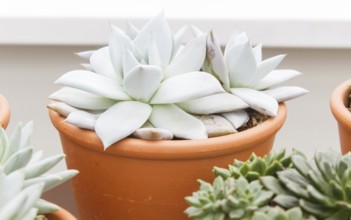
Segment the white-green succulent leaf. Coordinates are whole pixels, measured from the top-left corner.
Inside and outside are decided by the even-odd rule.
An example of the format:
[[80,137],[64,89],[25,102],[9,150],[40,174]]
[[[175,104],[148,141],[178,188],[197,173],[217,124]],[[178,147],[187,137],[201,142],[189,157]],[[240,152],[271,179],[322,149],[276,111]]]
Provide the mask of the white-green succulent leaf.
[[218,93],[225,92],[217,80],[211,75],[207,73],[201,72],[190,72],[186,73],[172,77],[162,82],[159,88],[155,94],[152,98],[150,102],[152,104],[166,104],[177,103],[190,100],[199,98]]
[[272,97],[261,92],[253,89],[247,88],[232,88],[231,91],[232,93],[240,98],[245,102],[253,109],[265,115],[274,116],[277,114],[278,110],[278,102],[273,98]]
[[112,99],[121,100],[130,100],[131,98],[124,92],[122,87],[119,82],[113,79],[91,72],[83,70],[74,70],[76,71],[71,71],[65,74],[58,79],[56,83],[61,85],[78,89],[98,95],[108,98]]
[[190,26],[188,25],[183,25],[173,36],[173,44],[172,59],[173,59],[181,47],[185,45],[188,41],[194,37],[195,36],[191,36],[191,38],[189,38]]
[[4,173],[2,168],[1,167],[0,174],[0,190],[1,194],[0,199],[0,207],[1,207],[5,206],[8,201],[15,196],[20,192],[24,185],[25,175],[23,171],[21,170],[13,172],[8,175]]
[[49,96],[50,99],[65,103],[70,106],[73,107],[82,109],[93,110],[97,110],[106,109],[110,107],[116,103],[116,100],[93,94],[89,92],[85,92],[85,91],[68,87],[65,87],[55,92]]
[[282,70],[274,70],[272,71],[265,77],[260,81],[254,85],[253,84],[253,88],[259,90],[263,90],[271,87],[286,81],[294,77],[301,75],[301,73],[295,70],[286,70],[280,69]]
[[75,54],[81,58],[88,60],[90,60],[91,55],[94,53],[94,50],[91,50],[87,51],[83,51],[75,53]]
[[69,180],[75,176],[79,173],[77,170],[66,170],[57,173],[46,175],[44,177],[44,175],[37,177],[25,180],[24,183],[24,187],[26,187],[30,186],[34,184],[40,183],[44,183],[45,184],[43,190],[41,191],[45,192]]
[[193,25],[190,25],[190,29],[193,35],[193,36],[198,37],[202,35],[203,35],[203,31],[197,27]]
[[123,56],[122,62],[123,66],[123,77],[125,77],[130,71],[131,70],[140,64],[136,57],[134,56],[130,50],[126,50]]
[[58,206],[54,204],[49,202],[42,199],[39,199],[35,204],[35,206],[38,210],[38,215],[43,215],[52,213],[59,210],[59,208]]
[[34,153],[33,154],[31,159],[28,164],[29,165],[31,165],[38,162],[42,159],[43,155],[43,150],[40,150]]
[[1,125],[0,127],[0,164],[4,163],[5,161],[5,156],[7,153],[9,146],[9,141],[4,128]]
[[155,92],[159,89],[162,78],[162,73],[161,68],[157,66],[147,65],[139,65],[131,70],[128,74],[123,81],[123,86],[125,91],[128,95],[136,100],[147,103],[154,96]]
[[216,38],[213,32],[212,31],[208,34],[207,39],[207,48],[206,57],[204,65],[206,66],[210,73],[212,73],[221,83],[224,89],[225,89],[228,93],[230,88],[230,84],[227,67],[225,63],[220,44],[218,40]]
[[[112,64],[115,73],[117,77],[116,79],[120,81],[122,80],[123,76],[123,64],[122,66],[123,60],[123,56],[127,50],[133,51],[134,44],[133,43],[130,37],[126,35],[126,33],[117,27],[111,25],[111,30],[109,40],[109,54],[111,59],[109,60]],[[109,77],[112,78],[114,77]]]
[[173,104],[167,104],[163,105],[154,105],[149,120],[155,127],[165,129],[171,131],[174,135],[176,137],[184,139],[207,139],[207,134],[206,129],[202,122],[198,119],[191,115],[187,113],[175,105]]
[[36,208],[31,208],[27,213],[23,214],[20,218],[22,220],[41,220],[43,219],[39,219],[43,216],[38,216],[38,209]]
[[30,163],[23,169],[25,174],[25,179],[29,179],[34,178],[43,174],[50,170],[52,168],[61,161],[64,157],[64,155],[55,155],[35,162],[33,161]]
[[249,107],[249,105],[236,96],[232,94],[228,93],[218,93],[213,95],[209,95],[201,98],[191,100],[178,103],[176,104],[181,108],[189,113],[194,114],[213,114],[229,112],[244,109]]
[[152,19],[148,22],[143,27],[135,38],[134,41],[136,46],[141,52],[144,58],[147,57],[149,43],[151,36],[155,41],[159,50],[159,54],[163,65],[167,65],[171,59],[172,51],[173,41],[170,28],[162,12],[161,14]]
[[261,43],[252,48],[255,58],[256,62],[259,63],[262,61],[262,45]]
[[309,92],[305,89],[300,87],[292,86],[283,86],[275,88],[265,90],[262,92],[272,97],[279,102],[284,102],[289,100],[294,99],[303,95],[307,94]]
[[150,44],[148,50],[148,64],[151,65],[156,65],[164,69],[164,66],[167,66],[163,64],[159,53],[159,50],[156,43],[154,38],[152,37],[150,40]]
[[95,129],[95,127],[97,119],[99,116],[88,112],[79,110],[80,111],[75,111],[71,113],[66,117],[65,121],[76,126],[84,129],[93,130]]
[[129,36],[130,39],[134,40],[137,35],[138,35],[139,31],[135,25],[134,25],[129,21],[128,20],[126,29],[125,34]]
[[94,72],[94,70],[89,63],[81,63],[80,66],[82,66],[85,70],[89,71]]
[[111,60],[109,47],[104,47],[97,50],[91,55],[90,60],[90,66],[94,71],[96,73],[100,75],[106,76],[106,77],[114,79],[118,81],[120,81],[122,77],[121,77],[120,73],[115,71],[114,67],[112,65]]
[[225,118],[232,124],[235,129],[237,129],[244,125],[244,124],[248,122],[249,118],[249,117],[248,113],[244,110],[238,110],[230,112],[225,112],[221,114],[224,118]]
[[[113,106],[100,115],[100,116],[97,120],[95,127],[95,130],[97,134],[102,141],[105,148],[122,139],[130,135],[137,129],[141,127],[148,119],[152,111],[152,107],[148,104],[136,101],[123,101],[117,103]],[[112,120],[115,123],[111,123]]]
[[23,148],[25,149],[21,149],[13,153],[9,158],[4,164],[3,166],[5,174],[8,174],[25,167],[29,162],[32,156],[33,150],[32,148]]
[[39,199],[42,193],[43,187],[44,187],[44,183],[39,182],[31,186],[29,186],[20,192],[26,194],[26,198],[24,202],[20,207],[21,209],[17,211],[16,218],[19,219],[25,219],[27,215],[31,216],[32,214],[33,207],[35,204]]
[[61,116],[66,117],[71,113],[75,111],[78,111],[79,109],[73,107],[65,103],[61,102],[52,102],[54,103],[49,103],[47,106],[47,108],[56,112],[61,115]]
[[180,52],[176,55],[168,66],[166,72],[166,78],[169,78],[173,76],[186,73],[195,71],[199,71],[203,65],[206,54],[206,35],[202,35],[200,36],[195,38],[188,42]]

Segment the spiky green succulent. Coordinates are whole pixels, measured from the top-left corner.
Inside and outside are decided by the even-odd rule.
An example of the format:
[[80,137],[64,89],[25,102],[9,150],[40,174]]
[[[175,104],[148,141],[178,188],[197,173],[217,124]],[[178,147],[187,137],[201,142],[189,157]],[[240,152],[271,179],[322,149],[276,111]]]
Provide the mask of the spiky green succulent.
[[31,144],[31,137],[33,124],[30,122],[23,127],[21,123],[17,126],[11,138],[8,138],[4,129],[0,127],[0,219],[5,220],[25,220],[42,219],[41,215],[53,212],[58,210],[57,206],[40,198],[42,193],[53,188],[71,178],[78,173],[76,170],[68,170],[57,173],[49,174],[44,174],[48,171],[64,158],[64,155],[52,156],[42,160],[43,151],[34,153]]
[[185,212],[188,216],[197,220],[213,219],[218,220],[235,220],[239,219],[243,220],[247,219],[251,219],[254,213],[267,205],[273,195],[273,193],[264,189],[258,180],[249,182],[243,177],[239,177],[238,179],[228,178],[225,181],[220,175],[214,180],[213,185],[203,181],[199,181],[200,186],[200,190],[196,192],[190,197],[186,197],[186,201],[191,205]]
[[316,219],[312,216],[305,216],[302,211],[299,207],[297,207],[287,210],[285,210],[279,207],[270,207],[265,210],[259,211],[254,214],[252,220],[314,220]]
[[278,171],[281,171],[286,168],[291,166],[291,156],[286,154],[285,149],[283,149],[278,152],[273,151],[266,155],[262,157],[258,157],[253,152],[248,160],[244,162],[237,160],[235,160],[233,165],[229,165],[229,169],[227,169],[216,167],[213,170],[215,176],[221,176],[225,179],[231,177],[238,178],[241,176],[245,177],[247,180],[251,181],[259,179],[260,176],[275,176]]
[[315,215],[318,219],[339,220],[347,220],[351,219],[351,154],[349,153],[343,156],[334,151],[329,151],[325,153],[320,152],[316,154],[310,163],[302,154],[292,156],[292,160],[293,168],[287,169],[278,173],[278,178],[263,178],[263,184],[277,195],[274,201],[281,206],[288,208],[292,206],[300,206],[305,212]]

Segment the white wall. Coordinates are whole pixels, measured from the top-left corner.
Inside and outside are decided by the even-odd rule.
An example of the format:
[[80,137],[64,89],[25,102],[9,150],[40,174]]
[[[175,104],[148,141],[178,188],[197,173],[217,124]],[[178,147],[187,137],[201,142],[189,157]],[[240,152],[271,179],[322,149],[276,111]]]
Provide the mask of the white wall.
[[[282,53],[288,54],[285,60],[279,67],[297,69],[305,74],[290,81],[286,84],[301,86],[311,91],[308,95],[288,103],[288,118],[282,130],[278,133],[275,148],[285,147],[290,148],[294,147],[312,155],[316,149],[339,148],[336,123],[329,110],[329,100],[332,90],[339,84],[347,79],[351,78],[351,50],[331,49],[282,49],[265,49],[263,55],[267,57]],[[33,119],[35,125],[34,144],[37,149],[44,149],[47,156],[62,152],[58,135],[49,119],[46,107],[48,95],[58,89],[53,83],[60,75],[70,70],[79,68],[80,59],[72,53],[96,47],[58,46],[0,46],[0,92],[6,96],[11,106],[12,114],[10,125],[7,131],[11,131],[19,121],[26,122]],[[75,213],[74,205],[72,201],[71,193],[67,184],[46,195],[52,201],[61,205]],[[65,169],[65,164],[61,163],[55,170]]]

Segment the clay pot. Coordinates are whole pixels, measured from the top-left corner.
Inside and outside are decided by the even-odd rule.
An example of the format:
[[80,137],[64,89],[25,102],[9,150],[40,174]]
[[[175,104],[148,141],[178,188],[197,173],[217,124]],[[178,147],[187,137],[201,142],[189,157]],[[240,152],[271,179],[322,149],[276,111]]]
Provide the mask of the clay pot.
[[333,92],[330,101],[330,107],[333,114],[338,124],[339,136],[341,148],[341,152],[344,154],[350,151],[351,149],[351,112],[347,109],[346,105],[347,106],[349,102],[349,95],[351,91],[351,80],[349,80],[339,85]]
[[61,208],[60,209],[60,210],[50,214],[46,215],[45,215],[48,220],[77,220],[73,215],[66,210]]
[[286,104],[280,104],[277,116],[269,119],[254,128],[235,134],[203,140],[148,141],[139,139],[127,138],[113,145],[104,152],[102,143],[94,132],[78,128],[65,122],[63,117],[51,110],[50,117],[52,122],[59,131],[68,169],[78,169],[81,173],[71,180],[79,214],[79,219],[83,220],[104,219],[124,220],[157,219],[177,220],[189,218],[183,213],[187,206],[184,197],[189,195],[198,189],[197,180],[213,181],[212,167],[216,166],[228,168],[228,164],[232,164],[234,159],[246,160],[253,151],[258,155],[263,155],[269,152],[273,145],[275,135],[284,123],[286,116]]
[[4,96],[0,95],[0,125],[1,127],[6,128],[9,122],[10,118],[10,110],[9,105],[7,101]]

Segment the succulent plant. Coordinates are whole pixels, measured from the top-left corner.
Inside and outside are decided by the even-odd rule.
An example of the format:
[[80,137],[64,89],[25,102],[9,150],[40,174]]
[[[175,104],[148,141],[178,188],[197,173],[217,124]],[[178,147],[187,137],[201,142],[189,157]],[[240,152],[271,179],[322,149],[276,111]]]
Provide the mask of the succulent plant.
[[64,158],[64,155],[52,156],[42,160],[43,152],[41,151],[34,153],[31,144],[31,138],[33,123],[31,122],[23,126],[20,123],[9,140],[4,129],[0,127],[0,219],[23,220],[41,219],[43,214],[47,214],[58,210],[57,206],[40,198],[42,193],[53,188],[71,178],[78,173],[76,170],[69,170],[51,174],[44,174]]
[[252,218],[253,214],[257,211],[268,205],[268,203],[273,195],[271,191],[265,191],[258,180],[249,183],[244,177],[239,177],[238,179],[228,178],[225,181],[221,176],[217,176],[212,185],[203,181],[199,181],[200,186],[200,190],[196,192],[190,197],[186,197],[186,201],[191,205],[185,212],[189,217],[198,220],[205,220],[209,219],[220,220],[239,219],[243,220]]
[[[345,220],[351,219],[351,153],[342,156],[337,152],[331,150],[327,152],[317,152],[310,163],[303,153],[297,151],[287,154],[283,150],[277,153],[271,153],[263,157],[259,157],[252,155],[247,161],[241,162],[235,161],[235,165],[228,170],[221,168],[215,168],[214,171],[217,177],[212,185],[199,180],[201,189],[197,192],[194,192],[192,197],[187,197],[186,200],[190,206],[186,211],[189,217],[200,220],[205,219],[236,219],[230,216],[231,212],[235,213],[239,212],[243,214],[240,219],[251,219],[255,220],[260,219],[312,219]],[[234,206],[232,201],[245,201],[245,206],[239,205],[241,211],[238,211],[238,206]],[[254,184],[257,194],[248,189],[248,185]],[[253,203],[254,200],[265,201],[258,206]],[[236,193],[242,190],[246,192],[245,196]],[[274,169],[266,169],[273,164],[277,164]],[[265,192],[261,196],[259,192]],[[217,218],[212,216],[220,216]]]
[[267,177],[263,177],[262,182],[268,189],[277,194],[274,201],[281,206],[287,208],[294,206],[300,206],[304,211],[313,215],[320,219],[326,219],[330,220],[334,219],[342,220],[351,219],[351,154],[349,153],[343,156],[334,151],[325,152],[320,152],[316,153],[311,163],[301,154],[291,156],[293,168],[288,169],[278,172],[278,178]]
[[[106,148],[126,137],[131,136],[147,139],[202,139],[236,132],[238,128],[247,122],[249,116],[243,109],[250,107],[271,116],[275,115],[278,107],[277,101],[283,101],[304,94],[306,90],[295,87],[265,89],[299,74],[295,71],[271,71],[281,62],[281,56],[261,62],[261,47],[252,50],[248,40],[243,39],[243,34],[239,35],[231,40],[223,57],[218,43],[212,33],[206,34],[194,26],[184,26],[173,36],[163,13],[148,22],[139,30],[129,22],[126,32],[112,25],[108,45],[97,50],[78,53],[80,57],[87,59],[89,63],[82,64],[85,70],[76,70],[68,72],[55,82],[65,87],[52,94],[49,98],[58,102],[50,103],[47,107],[66,117],[66,121],[81,128],[94,130]],[[218,124],[224,128],[218,129]]]
[[247,161],[243,162],[238,160],[234,160],[234,165],[229,165],[229,169],[222,168],[218,167],[214,167],[213,171],[216,176],[221,176],[225,179],[231,177],[238,178],[242,176],[246,178],[249,181],[258,180],[262,176],[276,176],[276,173],[285,169],[291,166],[291,156],[286,154],[285,149],[281,149],[280,151],[272,151],[268,154],[262,157],[257,156],[253,153]]

